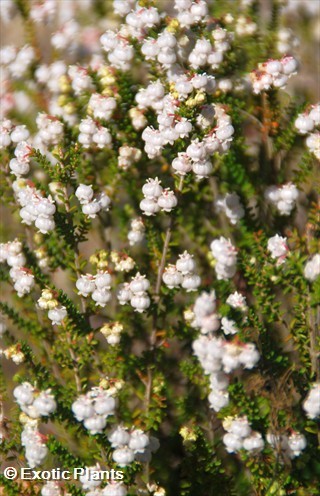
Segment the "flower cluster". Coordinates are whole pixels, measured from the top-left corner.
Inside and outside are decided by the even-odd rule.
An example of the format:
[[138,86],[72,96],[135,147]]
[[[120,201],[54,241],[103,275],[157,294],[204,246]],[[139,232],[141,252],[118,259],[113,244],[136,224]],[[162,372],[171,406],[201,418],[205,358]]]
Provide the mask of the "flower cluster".
[[24,382],[14,389],[13,394],[23,413],[20,415],[20,419],[25,425],[21,435],[21,443],[25,448],[25,454],[29,467],[33,468],[38,465],[42,464],[48,453],[48,449],[44,442],[45,438],[38,430],[38,423],[40,418],[49,416],[56,411],[57,405],[50,389],[43,391],[38,391],[29,382]]
[[[234,132],[230,117],[221,105],[205,105],[201,110],[197,118],[197,125],[201,128],[213,127],[210,131],[205,135],[201,141],[197,138],[191,141],[185,152],[179,152],[177,157],[172,161],[172,166],[176,173],[183,176],[192,170],[195,173],[197,181],[209,176],[213,169],[212,163],[210,157],[216,152],[223,153],[228,151]],[[212,127],[214,118],[216,119],[216,126]]]
[[56,211],[56,207],[51,196],[44,197],[41,191],[35,188],[33,182],[19,178],[12,184],[16,200],[22,208],[20,210],[20,215],[23,223],[29,226],[34,222],[35,225],[42,234],[46,234],[55,229],[55,222],[53,217]]
[[12,46],[4,46],[1,50],[1,62],[2,70],[15,80],[22,78],[28,70],[34,61],[35,57],[35,51],[30,45],[25,45],[19,49]]
[[79,131],[78,140],[85,149],[87,149],[94,145],[101,149],[108,148],[111,146],[112,141],[112,137],[110,133],[109,129],[103,126],[96,121],[94,121],[91,117],[87,117],[84,119],[82,119],[79,125]]
[[[0,244],[1,277],[7,287],[8,301],[0,302],[0,336],[4,341],[0,354],[19,366],[19,384],[13,392],[22,429],[13,424],[8,437],[5,405],[0,439],[9,458],[13,444],[23,445],[28,466],[42,465],[48,453],[66,466],[74,455],[89,465],[77,488],[65,481],[30,482],[30,492],[44,496],[61,496],[69,491],[90,496],[126,496],[130,494],[165,496],[166,492],[155,480],[168,478],[168,493],[209,494],[214,486],[227,494],[237,492],[283,494],[299,488],[316,495],[316,468],[307,463],[317,445],[313,428],[320,413],[320,386],[317,380],[316,297],[320,273],[320,253],[316,253],[317,213],[312,175],[320,150],[320,104],[301,106],[282,91],[299,67],[293,52],[298,43],[295,37],[295,14],[285,20],[284,0],[275,1],[272,12],[255,0],[218,1],[204,0],[121,0],[105,1],[0,0],[3,22],[15,16],[30,45],[1,48],[0,149],[4,179],[0,181],[5,215],[12,210],[19,223],[5,223],[5,234],[21,232],[21,240]],[[123,483],[90,476],[102,470],[97,461],[103,451],[114,466],[125,467]],[[201,461],[201,475],[184,469],[198,457]],[[311,38],[313,18],[303,16],[304,31]],[[159,443],[150,430],[164,440],[158,460],[153,459]],[[48,421],[50,439],[40,432],[40,423]],[[309,445],[296,470],[291,461],[306,449]],[[305,92],[298,80],[288,93]],[[301,383],[307,396],[297,403]],[[222,443],[228,453],[214,452],[216,446]],[[298,361],[300,374],[288,374]],[[177,444],[176,433],[182,434],[183,450]],[[48,40],[43,37],[41,25],[47,26]],[[53,326],[42,343],[47,323]],[[81,448],[70,456],[76,440]],[[211,428],[214,421],[214,439],[207,435]],[[301,153],[303,139],[309,153]],[[238,454],[235,463],[227,453]],[[258,64],[262,49],[265,62]],[[286,345],[292,336],[296,346]]]
[[244,217],[244,209],[240,201],[240,199],[237,193],[228,193],[224,196],[218,197],[215,203],[218,212],[223,211],[230,220],[231,224],[235,225],[240,219]]
[[106,390],[101,387],[94,387],[85,394],[79,396],[72,404],[72,411],[75,417],[79,422],[83,422],[84,427],[93,435],[101,433],[107,424],[107,418],[115,413],[116,401],[109,390]]
[[126,145],[119,147],[118,165],[120,169],[126,170],[131,167],[134,163],[137,163],[141,159],[142,153],[138,148],[132,147]]
[[154,215],[161,210],[166,212],[170,212],[173,208],[177,206],[177,198],[172,190],[168,188],[164,189],[162,188],[161,183],[157,178],[153,179],[148,179],[143,186],[142,190],[144,198],[140,203],[140,208],[145,216],[150,216]]
[[111,117],[116,108],[117,103],[115,98],[102,95],[98,93],[93,93],[90,98],[88,105],[88,110],[92,110],[91,111],[95,119],[100,119],[108,121]]
[[229,395],[227,391],[229,383],[228,374],[242,367],[246,369],[252,369],[259,360],[260,356],[254,344],[252,343],[241,343],[237,340],[233,341],[228,341],[222,338],[215,337],[211,335],[202,335],[194,341],[192,346],[195,354],[199,360],[206,375],[210,375],[210,384],[211,392],[208,398],[210,403],[210,407],[217,411],[229,404]]
[[26,259],[24,254],[22,250],[22,243],[16,239],[12,242],[2,243],[0,245],[0,263],[6,262],[11,268],[9,273],[14,283],[14,287],[19,297],[21,297],[30,292],[34,286],[34,276],[31,270],[25,267]]
[[312,106],[310,110],[303,113],[304,114],[299,114],[295,122],[295,126],[299,133],[303,135],[308,135],[306,139],[306,144],[311,153],[315,155],[318,160],[320,160],[320,132],[315,130],[315,128],[320,126],[320,103]]
[[216,312],[216,295],[214,291],[210,293],[203,292],[200,296],[198,296],[193,307],[192,312],[193,312],[190,316],[191,326],[199,330],[200,330],[201,334],[206,334],[217,331],[220,326],[220,316]]
[[97,306],[105,307],[111,298],[111,291],[110,293],[112,279],[110,273],[107,271],[98,271],[98,273],[94,275],[88,274],[82,275],[77,279],[76,283],[76,287],[78,291],[78,294],[86,298],[90,295],[93,300]]
[[110,207],[111,201],[109,197],[106,193],[102,192],[95,196],[93,190],[92,185],[81,184],[76,188],[75,194],[79,201],[82,206],[82,212],[90,218],[95,218],[97,214],[101,211],[108,211]]
[[241,417],[228,417],[224,419],[223,426],[227,433],[223,437],[223,442],[228,453],[236,453],[243,449],[256,454],[263,450],[264,446],[264,441],[260,433],[252,430],[249,422],[246,416]]
[[279,53],[283,54],[287,54],[293,51],[293,49],[297,48],[299,45],[299,41],[298,37],[294,34],[292,30],[284,27],[283,27],[278,31],[277,36],[278,39],[277,44],[277,49]]
[[271,186],[267,188],[265,192],[265,196],[266,200],[272,203],[277,209],[281,215],[290,215],[291,211],[294,209],[297,198],[298,200],[299,193],[297,187],[292,183],[288,183],[281,186]]
[[213,241],[210,246],[213,257],[216,259],[215,271],[219,280],[226,280],[231,278],[235,275],[236,271],[237,257],[237,252],[236,248],[232,245],[231,241],[221,236],[220,238]]
[[30,418],[34,419],[38,419],[42,416],[48,416],[55,412],[57,406],[54,397],[51,393],[50,389],[43,391],[38,392],[30,383],[25,382],[18,386],[14,389],[13,394],[22,411],[27,414]]
[[[30,167],[30,158],[32,154],[32,148],[26,141],[20,140],[14,152],[16,158],[12,158],[9,163],[9,167],[12,174],[14,174],[18,178],[29,173]],[[26,136],[24,128],[20,134]],[[23,126],[16,126],[16,131],[18,127],[25,127]]]
[[17,345],[13,345],[6,349],[0,349],[0,356],[3,355],[6,359],[10,359],[17,365],[18,365],[24,362],[25,358],[25,354],[21,351],[20,346],[18,343]]
[[201,284],[201,280],[199,276],[195,273],[196,265],[192,255],[191,255],[185,250],[184,253],[180,254],[178,259],[175,265],[171,264],[166,267],[162,276],[164,283],[171,289],[179,287],[181,285],[187,292],[196,291]]
[[158,449],[159,443],[157,439],[144,433],[141,429],[135,429],[129,430],[119,425],[108,437],[112,447],[115,448],[112,455],[113,459],[120,467],[124,467],[136,460],[142,462],[150,462],[152,453]]
[[64,320],[67,316],[67,312],[66,307],[60,305],[54,294],[51,290],[45,289],[41,292],[41,297],[39,298],[37,303],[39,307],[44,310],[48,310],[48,318],[52,321],[52,325],[58,325],[58,326],[62,325]]
[[114,251],[112,251],[110,256],[111,260],[114,264],[115,271],[120,272],[130,272],[135,266],[135,261],[129,256],[125,253],[121,253]]
[[[11,144],[19,144],[23,142],[29,138],[30,134],[26,126],[24,125],[20,125],[14,126],[11,120],[5,119],[0,122],[0,149],[6,148]],[[25,158],[21,152],[18,148],[14,154],[21,159]]]
[[48,453],[48,449],[45,443],[46,437],[40,433],[37,428],[37,424],[35,421],[33,422],[26,421],[26,424],[21,434],[21,443],[25,448],[25,456],[29,467],[33,468],[42,464],[46,457]]
[[142,242],[145,236],[145,226],[142,218],[140,217],[131,220],[130,229],[128,233],[128,239],[130,246],[134,246],[134,245],[139,243]]
[[106,339],[108,343],[109,344],[113,346],[119,344],[121,338],[121,334],[123,330],[123,326],[121,323],[117,322],[112,322],[114,323],[107,323],[103,325],[100,329],[100,331],[102,334]]
[[37,23],[47,23],[51,22],[56,12],[57,6],[57,0],[43,0],[43,3],[36,3],[31,5],[30,12],[30,16],[33,21]]
[[122,305],[126,304],[130,302],[131,306],[138,312],[141,313],[145,311],[149,307],[151,302],[149,297],[147,293],[150,287],[150,283],[146,276],[138,273],[132,279],[130,283],[125,283],[119,288],[117,296],[120,304]]
[[36,119],[36,123],[39,131],[38,133],[38,137],[43,144],[47,146],[52,145],[56,145],[61,141],[63,134],[63,125],[57,117],[45,114],[46,113],[39,113]]
[[55,49],[59,50],[63,50],[67,48],[71,43],[73,45],[79,30],[79,24],[72,19],[70,19],[61,26],[58,31],[54,32],[51,38],[51,44]]
[[236,33],[240,36],[251,36],[256,32],[257,28],[257,24],[250,19],[244,16],[245,15],[240,15],[237,20],[236,23],[235,29]]
[[263,91],[267,91],[271,88],[285,88],[289,78],[297,72],[298,64],[297,60],[292,56],[285,56],[280,60],[271,59],[266,62],[259,64],[258,70],[255,70],[250,74],[254,93],[258,94]]
[[279,452],[280,451],[290,459],[300,456],[301,452],[306,448],[307,444],[306,439],[304,435],[298,432],[292,430],[290,435],[285,434],[281,435],[270,433],[267,434],[266,438],[269,444],[275,449]]

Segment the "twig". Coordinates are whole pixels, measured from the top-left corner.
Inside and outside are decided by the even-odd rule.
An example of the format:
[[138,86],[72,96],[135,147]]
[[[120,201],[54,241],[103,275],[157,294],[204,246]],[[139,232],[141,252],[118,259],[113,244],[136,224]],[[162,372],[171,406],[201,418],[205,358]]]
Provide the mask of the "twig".
[[81,393],[82,389],[80,376],[79,373],[78,360],[76,356],[72,347],[72,343],[70,334],[66,329],[66,337],[69,347],[68,345],[68,350],[73,363],[73,369],[76,386],[78,393]]

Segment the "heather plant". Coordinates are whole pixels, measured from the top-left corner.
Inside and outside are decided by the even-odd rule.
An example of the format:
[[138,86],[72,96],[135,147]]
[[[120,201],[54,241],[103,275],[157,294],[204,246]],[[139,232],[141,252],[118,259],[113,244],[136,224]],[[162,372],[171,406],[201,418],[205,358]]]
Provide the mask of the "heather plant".
[[[1,112],[0,135],[2,216],[0,332],[2,341],[1,430],[1,494],[56,496],[213,496],[309,496],[319,494],[320,338],[319,160],[320,156],[320,106],[311,87],[303,86],[303,46],[313,47],[310,31],[316,11],[304,10],[311,2],[196,0],[79,0],[3,0],[0,5],[4,30],[21,28],[21,43],[1,45]],[[22,478],[20,466],[43,472],[42,480]],[[52,473],[75,469],[87,469],[69,480]],[[16,477],[9,478],[6,467],[18,468]]]

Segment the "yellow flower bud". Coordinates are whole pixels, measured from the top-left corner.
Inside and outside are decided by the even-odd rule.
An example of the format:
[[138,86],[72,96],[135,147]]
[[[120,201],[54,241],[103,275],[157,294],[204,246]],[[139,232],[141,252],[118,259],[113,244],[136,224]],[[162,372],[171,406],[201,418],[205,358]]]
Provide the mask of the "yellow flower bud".
[[174,19],[171,20],[167,28],[168,31],[173,34],[177,32],[180,26],[180,24],[178,20],[174,18]]
[[58,305],[58,301],[54,299],[53,299],[49,301],[48,300],[47,306],[48,310],[50,310],[56,308]]
[[68,104],[64,106],[64,108],[65,112],[69,115],[73,114],[75,111],[75,107],[73,103],[69,102]]
[[181,428],[179,432],[184,441],[185,442],[192,441],[196,441],[197,437],[197,435],[194,430],[195,429],[185,426]]
[[200,104],[204,103],[204,102],[206,98],[204,92],[197,92],[197,94],[196,94],[194,99],[197,105]]
[[190,98],[185,102],[187,103],[185,103],[187,107],[195,107],[196,105],[196,100],[194,98]]
[[69,92],[71,88],[69,80],[67,76],[65,75],[61,75],[59,79],[59,87],[61,92],[63,93],[67,93]]

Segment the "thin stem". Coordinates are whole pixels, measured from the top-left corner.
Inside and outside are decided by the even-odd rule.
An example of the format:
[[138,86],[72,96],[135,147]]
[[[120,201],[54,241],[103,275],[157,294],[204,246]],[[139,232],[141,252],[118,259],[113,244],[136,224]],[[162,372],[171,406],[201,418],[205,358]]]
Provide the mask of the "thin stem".
[[72,343],[70,334],[66,329],[66,337],[69,347],[68,345],[68,350],[73,363],[73,370],[76,387],[78,393],[81,393],[82,389],[80,376],[79,371],[78,363],[78,359],[72,347]]
[[[160,293],[162,277],[164,270],[174,222],[174,216],[171,215],[166,232],[160,263],[157,276],[154,294],[154,300],[156,304],[159,304],[160,298]],[[147,371],[147,378],[145,386],[146,387],[145,391],[144,404],[146,416],[149,414],[153,382],[152,366],[149,365]],[[153,315],[153,323],[149,343],[149,349],[155,353],[157,334],[157,325],[158,313],[156,309]],[[181,194],[183,186],[184,179],[181,175],[177,189],[178,195],[177,193],[178,199]],[[149,481],[149,463],[147,463],[145,469],[145,477],[148,484]]]
[[[167,254],[172,233],[173,226],[174,222],[174,217],[173,214],[170,218],[169,224],[166,231],[165,239],[160,263],[158,271],[155,289],[154,294],[154,300],[158,305],[160,298],[160,292],[163,272],[165,267],[166,259]],[[156,336],[157,320],[158,314],[155,310],[153,320],[153,329],[151,334],[150,341],[151,348],[155,347],[156,341]],[[184,179],[181,175],[177,189],[178,193],[178,199],[182,191]]]
[[[79,258],[80,256],[79,252],[78,245],[74,247],[74,261],[75,271],[74,271],[78,279],[80,278],[81,274]],[[65,194],[64,199],[64,203],[67,214],[71,217],[70,208],[70,204],[69,202],[67,189],[65,186],[64,191]],[[82,311],[85,315],[87,311],[86,299],[82,296],[80,296],[81,306]]]

